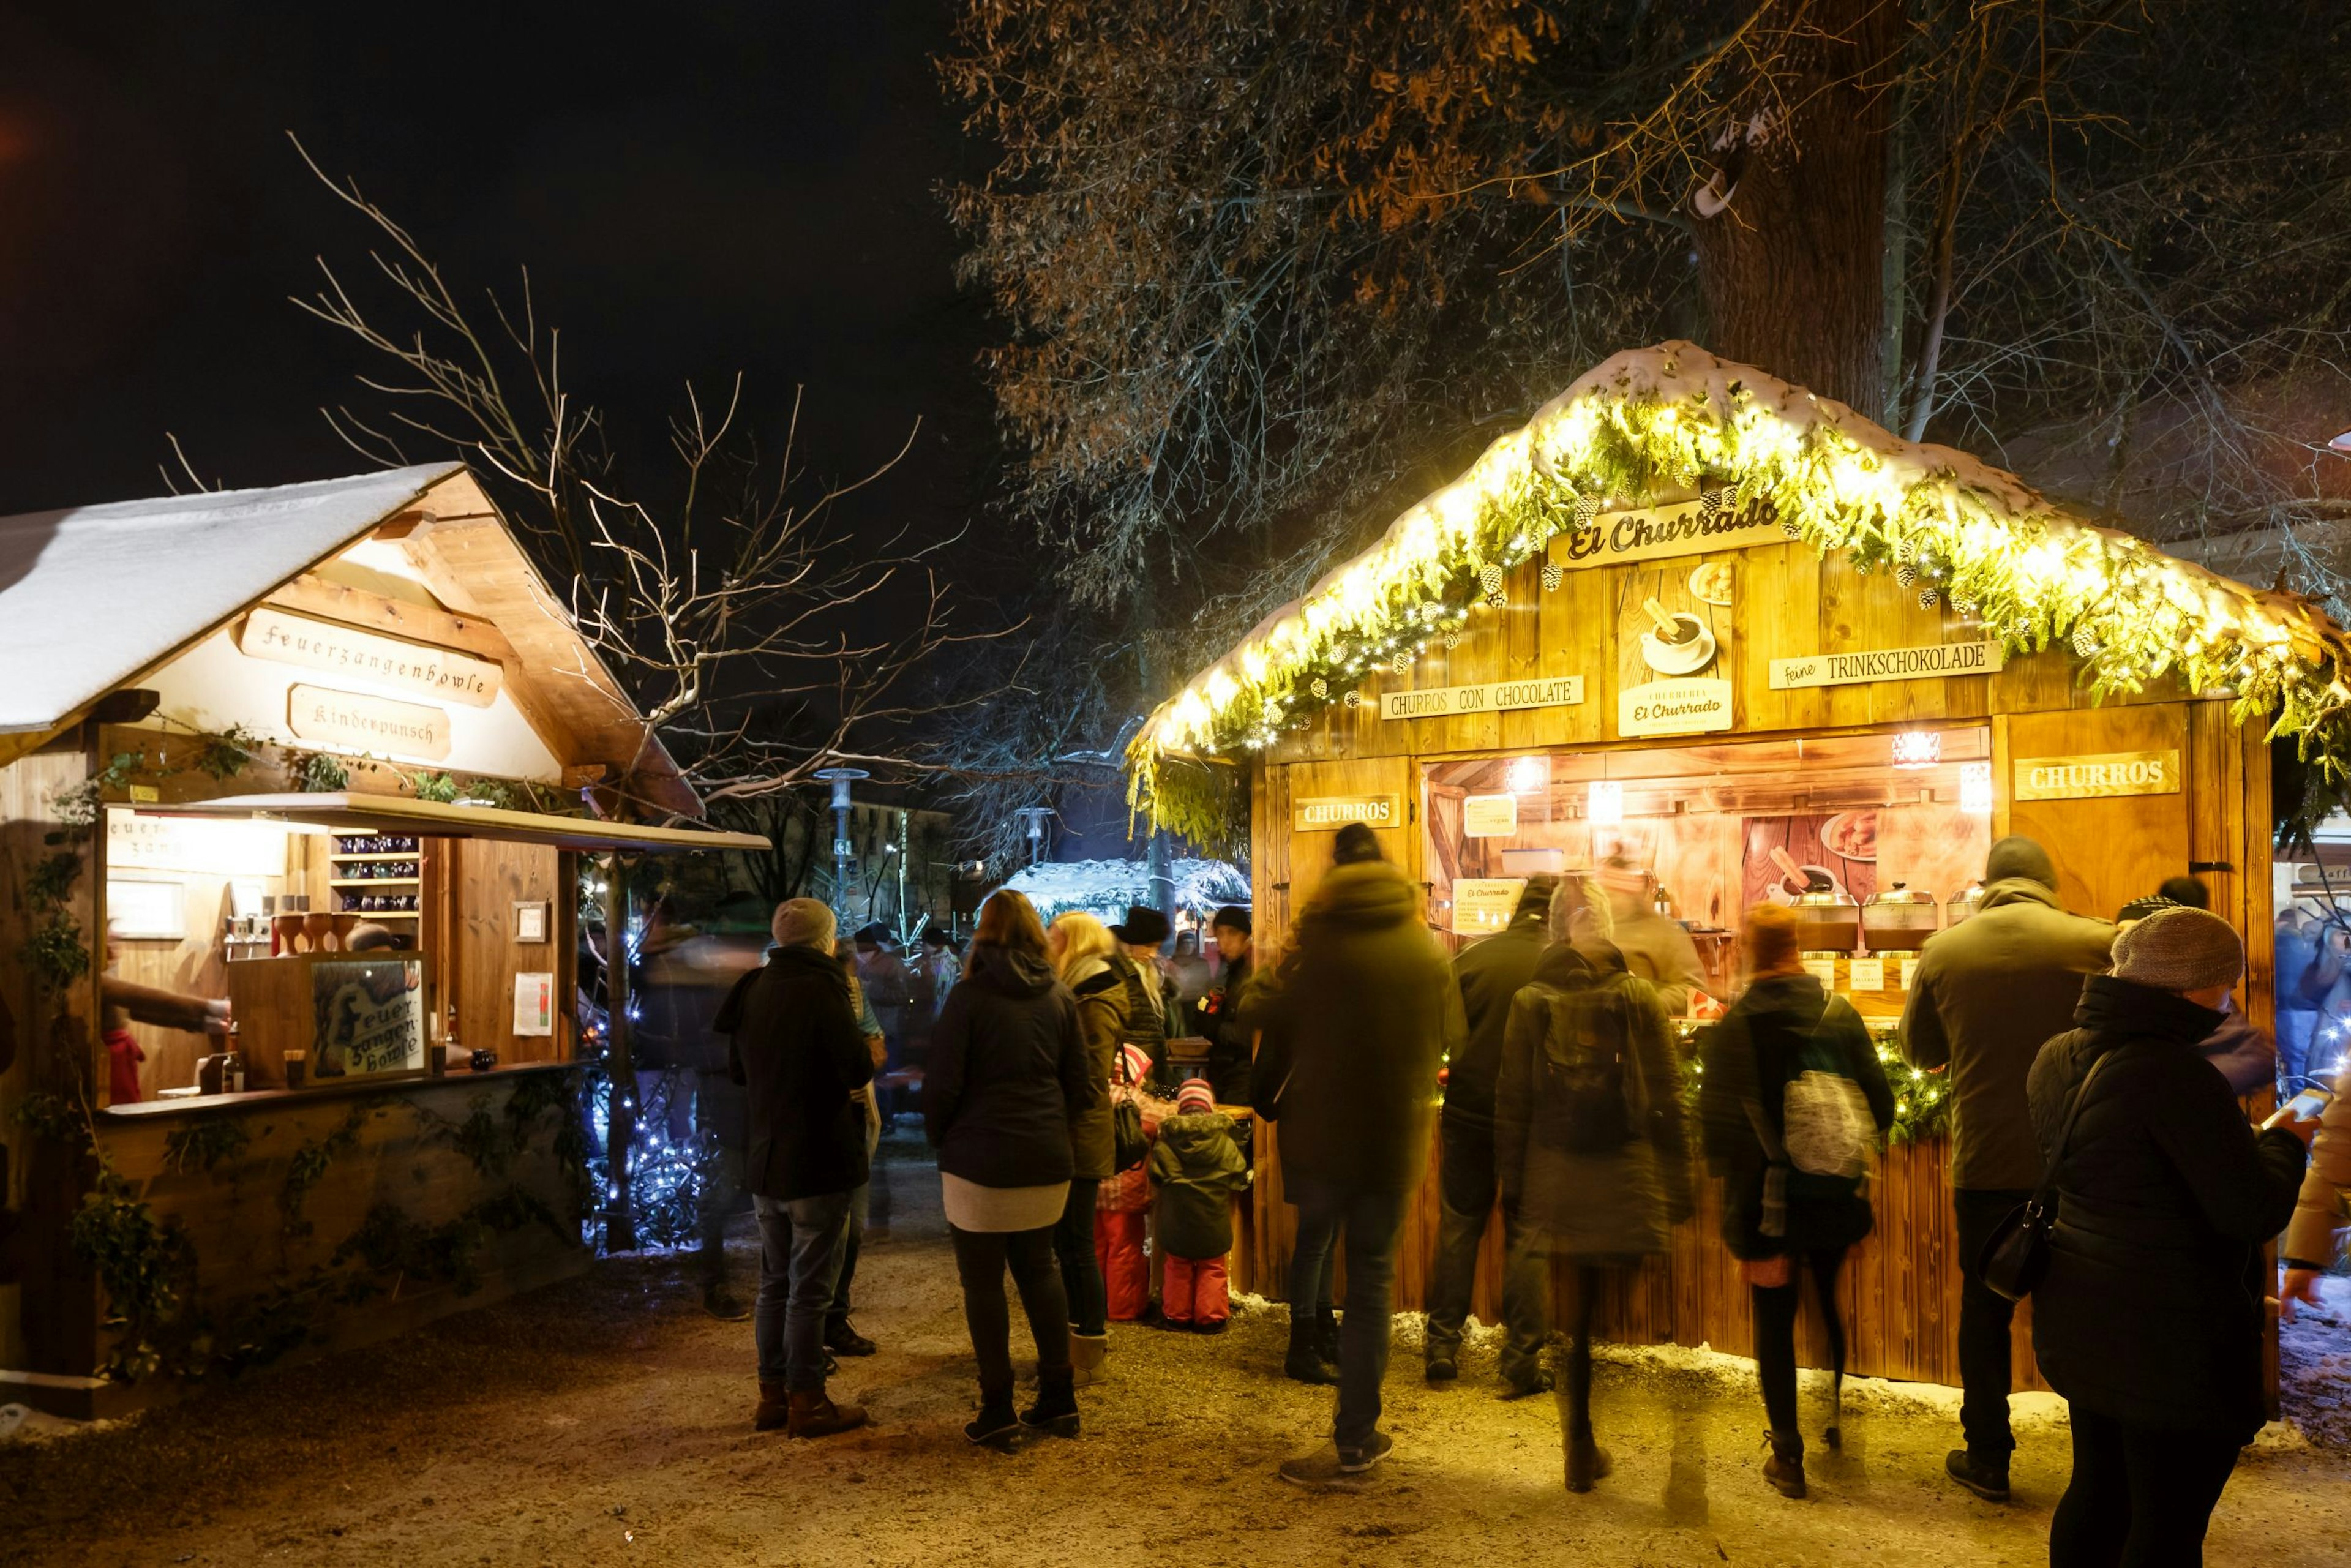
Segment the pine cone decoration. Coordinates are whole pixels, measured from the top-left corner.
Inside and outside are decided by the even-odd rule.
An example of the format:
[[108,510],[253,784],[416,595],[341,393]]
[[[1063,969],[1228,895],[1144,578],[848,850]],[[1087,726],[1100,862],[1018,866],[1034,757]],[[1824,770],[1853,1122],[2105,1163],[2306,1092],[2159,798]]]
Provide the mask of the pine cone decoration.
[[1351,690],[1344,695],[1344,706],[1350,709],[1355,709],[1360,707],[1362,703],[1362,696],[1360,691]]
[[1444,636],[1444,644],[1447,650],[1458,648],[1462,637],[1458,632],[1448,630]]
[[1979,601],[1970,599],[1954,596],[1951,601],[1952,607],[1959,614],[1970,616],[1975,615],[1980,607]]
[[1327,700],[1330,693],[1327,680],[1318,675],[1310,682],[1310,689],[1313,696],[1319,700]]
[[1792,518],[1782,518],[1780,524],[1786,537],[1792,539],[1802,538],[1802,528],[1800,524]]
[[1920,590],[1917,598],[1919,609],[1929,610],[1936,609],[1939,601],[1939,593],[1937,589],[1929,587]]
[[1580,529],[1589,526],[1596,515],[1598,508],[1598,497],[1589,495],[1578,495],[1574,507],[1574,518],[1576,527]]
[[1398,651],[1392,656],[1391,664],[1394,672],[1400,675],[1408,673],[1412,665],[1413,656],[1409,651]]
[[1501,593],[1505,580],[1505,573],[1499,565],[1489,564],[1482,567],[1479,571],[1479,583],[1489,601]]
[[2099,644],[2095,635],[2086,627],[2077,627],[2071,636],[2071,645],[2077,655],[2085,658],[2093,657],[2098,652]]
[[1918,576],[1917,569],[1906,561],[1896,567],[1895,575],[1899,585],[1905,588],[1913,586]]
[[1547,562],[1541,567],[1541,577],[1543,589],[1547,591],[1557,591],[1563,581],[1563,568],[1554,562]]
[[1719,488],[1702,491],[1699,497],[1699,514],[1701,520],[1709,523],[1715,520],[1721,512],[1724,502],[1724,491]]
[[1916,559],[1917,551],[1915,542],[1906,538],[1897,544],[1896,551],[1896,559],[1899,562],[1907,563]]

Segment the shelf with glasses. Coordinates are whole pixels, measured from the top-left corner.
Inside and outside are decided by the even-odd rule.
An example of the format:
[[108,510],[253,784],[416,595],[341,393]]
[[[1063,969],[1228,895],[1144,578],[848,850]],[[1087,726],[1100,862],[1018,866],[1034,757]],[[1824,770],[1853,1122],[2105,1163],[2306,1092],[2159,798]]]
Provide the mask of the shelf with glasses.
[[413,886],[421,884],[421,876],[390,876],[381,877],[341,878],[330,879],[329,885],[338,888],[350,888]]

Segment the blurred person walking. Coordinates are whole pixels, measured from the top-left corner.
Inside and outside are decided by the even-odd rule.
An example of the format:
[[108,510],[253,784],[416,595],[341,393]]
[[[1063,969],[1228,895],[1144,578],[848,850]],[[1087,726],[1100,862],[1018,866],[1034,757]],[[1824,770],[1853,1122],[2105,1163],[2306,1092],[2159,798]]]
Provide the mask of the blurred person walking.
[[1210,1042],[1206,1073],[1219,1103],[1241,1106],[1252,1105],[1255,1022],[1246,1004],[1253,970],[1253,921],[1249,909],[1227,905],[1217,910],[1210,922],[1218,954],[1218,972],[1196,1008],[1201,1030]]
[[1016,1424],[1073,1438],[1080,1433],[1066,1298],[1054,1249],[1054,1231],[1068,1206],[1075,1136],[1103,1092],[1089,1069],[1076,1001],[1050,967],[1045,930],[1026,897],[999,889],[982,907],[967,968],[937,1019],[925,1100],[926,1133],[938,1155],[945,1208],[962,1286],[966,1321],[979,1366],[982,1408],[965,1431],[974,1443],[1000,1441],[1016,1431],[1004,1277],[1009,1267],[1038,1354],[1038,1398]]
[[2072,1029],[2048,1040],[2030,1070],[2030,1116],[2057,1201],[2045,1275],[2032,1291],[2033,1345],[2044,1377],[2068,1401],[2074,1471],[2050,1526],[2052,1568],[2157,1568],[2200,1563],[2207,1523],[2240,1454],[2263,1424],[2263,1244],[2291,1218],[2314,1125],[2291,1117],[2258,1134],[2197,1047],[2218,1023],[2217,1003],[2243,971],[2243,945],[2228,923],[2204,911],[2175,906],[2144,919],[2115,941],[2112,973],[2086,980]]
[[1665,1013],[1675,1018],[1690,1015],[1695,998],[1707,992],[1704,967],[1686,927],[1657,910],[1656,878],[1625,856],[1614,854],[1602,862],[1593,878],[1607,897],[1609,920],[1606,938],[1617,950],[1629,974],[1653,983]]
[[1125,988],[1108,962],[1116,946],[1107,928],[1093,915],[1073,911],[1058,915],[1048,931],[1049,952],[1057,977],[1073,996],[1089,1077],[1102,1091],[1101,1099],[1071,1122],[1073,1173],[1065,1207],[1054,1230],[1054,1248],[1068,1302],[1073,1372],[1078,1386],[1100,1380],[1107,1349],[1107,1297],[1097,1242],[1097,1199],[1102,1185],[1115,1176],[1114,1108],[1109,1092],[1125,1021]]
[[1384,859],[1372,831],[1351,822],[1334,839],[1332,867],[1299,915],[1296,950],[1270,1001],[1268,1033],[1280,1057],[1260,1066],[1279,1089],[1282,1177],[1305,1222],[1345,1239],[1348,1277],[1332,1441],[1280,1465],[1282,1479],[1309,1487],[1351,1486],[1391,1451],[1393,1439],[1377,1428],[1389,1346],[1395,1254],[1405,1209],[1423,1173],[1438,1061],[1464,1039],[1459,1000],[1444,955],[1421,920],[1420,890]]
[[854,1095],[871,1083],[874,1067],[851,1004],[848,986],[832,956],[834,917],[823,903],[800,897],[778,905],[770,926],[776,942],[764,966],[737,980],[712,1024],[729,1038],[730,1074],[747,1091],[748,1130],[745,1179],[753,1193],[762,1245],[760,1285],[753,1317],[760,1386],[755,1429],[785,1427],[793,1437],[821,1437],[862,1426],[867,1416],[860,1406],[836,1405],[827,1394],[823,1324],[836,1283],[853,1191],[869,1179],[865,1111]]
[[1804,1442],[1798,1416],[1795,1329],[1804,1273],[1813,1278],[1831,1353],[1834,1392],[1827,1436],[1831,1448],[1841,1445],[1841,1394],[1846,1343],[1835,1292],[1845,1252],[1874,1229],[1874,1214],[1866,1190],[1866,1140],[1891,1128],[1896,1105],[1865,1026],[1846,998],[1830,995],[1802,965],[1795,916],[1786,908],[1767,903],[1749,911],[1741,941],[1751,980],[1708,1039],[1702,1056],[1698,1115],[1708,1164],[1723,1178],[1722,1236],[1750,1287],[1755,1325],[1755,1354],[1769,1425],[1768,1481],[1787,1497],[1805,1496]]
[[2116,930],[2105,922],[2067,914],[2057,901],[2057,873],[2046,851],[2029,838],[2011,835],[1991,847],[1982,901],[1975,917],[1928,938],[1922,948],[1899,1029],[1902,1055],[1916,1069],[1949,1069],[1952,1100],[1950,1174],[1962,1287],[1959,1332],[1964,1446],[1947,1454],[1947,1475],[1985,1500],[2007,1501],[2010,1457],[2015,1446],[2009,1414],[2014,1303],[1986,1286],[1976,1264],[1993,1230],[2040,1184],[2043,1168],[2026,1103],[2025,1081],[2043,1042],[2071,1027],[2085,977],[2105,969]]
[[[1470,944],[1455,956],[1451,967],[1465,1015],[1466,1040],[1448,1064],[1439,1125],[1441,1217],[1427,1294],[1425,1331],[1425,1378],[1434,1384],[1458,1378],[1459,1353],[1482,1241],[1499,1189],[1496,1152],[1496,1090],[1513,998],[1532,979],[1546,947],[1556,877],[1539,873],[1530,877],[1505,930]],[[1506,1267],[1501,1308],[1507,1333],[1499,1368],[1509,1396],[1547,1392],[1552,1384],[1540,1363],[1549,1305],[1540,1253],[1525,1245],[1516,1210],[1504,1209]]]
[[1596,1445],[1590,1412],[1593,1323],[1606,1276],[1669,1249],[1672,1226],[1690,1211],[1690,1195],[1681,1079],[1666,1012],[1656,986],[1629,973],[1614,946],[1593,939],[1578,947],[1557,943],[1542,950],[1531,981],[1510,1004],[1496,1092],[1495,1160],[1505,1214],[1517,1214],[1527,1249],[1573,1263],[1577,1281],[1572,1333],[1559,1389],[1567,1490],[1583,1493],[1610,1472],[1610,1457]]

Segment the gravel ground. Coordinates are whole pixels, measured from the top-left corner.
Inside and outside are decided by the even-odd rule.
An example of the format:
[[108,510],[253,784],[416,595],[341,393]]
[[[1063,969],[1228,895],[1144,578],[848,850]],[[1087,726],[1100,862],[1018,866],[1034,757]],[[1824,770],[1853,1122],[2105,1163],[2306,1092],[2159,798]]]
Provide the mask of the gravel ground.
[[[1950,1396],[1898,1385],[1850,1385],[1844,1451],[1813,1454],[1812,1500],[1783,1501],[1760,1480],[1761,1406],[1744,1364],[1697,1352],[1613,1352],[1600,1373],[1595,1418],[1617,1471],[1586,1498],[1562,1491],[1556,1413],[1549,1402],[1495,1400],[1490,1355],[1475,1347],[1459,1385],[1433,1392],[1420,1384],[1410,1328],[1402,1330],[1386,1393],[1396,1454],[1361,1495],[1307,1495],[1277,1480],[1273,1466],[1327,1430],[1331,1396],[1280,1379],[1281,1309],[1249,1309],[1218,1339],[1116,1328],[1110,1384],[1084,1395],[1086,1437],[1002,1454],[971,1448],[959,1435],[976,1394],[930,1171],[908,1162],[893,1168],[894,1234],[866,1253],[859,1322],[886,1348],[835,1381],[873,1410],[869,1432],[808,1444],[752,1433],[750,1325],[705,1319],[677,1263],[632,1259],[395,1343],[253,1378],[125,1424],[0,1443],[0,1561],[23,1564],[475,1563],[991,1563],[1075,1568],[1177,1550],[1184,1564],[1403,1564],[1589,1560],[1612,1563],[2038,1563],[2068,1458],[2061,1408],[2049,1400],[2025,1408],[2014,1506],[1985,1506],[1938,1479],[1941,1454],[1957,1438]],[[2342,1399],[2313,1436],[2273,1427],[2241,1467],[2215,1520],[2209,1560],[2237,1565],[2351,1560],[2351,1398]],[[2290,1330],[2290,1357],[2336,1357],[2331,1400],[2351,1378],[2351,1319],[2339,1310]],[[1817,1435],[1823,1405],[1808,1381],[1807,1426]]]

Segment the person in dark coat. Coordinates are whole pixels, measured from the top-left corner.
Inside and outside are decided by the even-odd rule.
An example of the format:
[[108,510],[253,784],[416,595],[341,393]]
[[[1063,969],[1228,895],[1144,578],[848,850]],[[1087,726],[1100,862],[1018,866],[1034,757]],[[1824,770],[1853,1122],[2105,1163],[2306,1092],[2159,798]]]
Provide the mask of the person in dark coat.
[[[2275,1042],[2234,1007],[2232,998],[2222,998],[2222,1022],[2199,1045],[2199,1053],[2220,1071],[2236,1095],[2244,1096],[2276,1082],[2278,1053]],[[2209,894],[2199,878],[2176,876],[2163,883],[2164,892],[2124,904],[2116,918],[2117,932],[2124,931],[2162,909],[2175,907],[2209,908]]]
[[1531,980],[1510,1003],[1497,1084],[1495,1158],[1505,1213],[1517,1215],[1529,1249],[1573,1263],[1577,1280],[1573,1330],[1559,1390],[1567,1488],[1582,1493],[1610,1471],[1609,1457],[1597,1447],[1590,1417],[1593,1319],[1606,1275],[1669,1249],[1672,1226],[1689,1213],[1691,1199],[1680,1070],[1658,987],[1627,971],[1623,956],[1606,942],[1588,939],[1579,946],[1557,943],[1543,949]]
[[1281,1464],[1282,1478],[1308,1488],[1344,1485],[1378,1463],[1394,1445],[1377,1427],[1390,1337],[1395,1255],[1405,1212],[1425,1168],[1438,1061],[1463,1039],[1459,1000],[1444,956],[1422,920],[1420,889],[1381,856],[1374,834],[1356,822],[1336,835],[1333,866],[1300,913],[1295,952],[1270,1002],[1267,1036],[1280,1044],[1275,1062],[1260,1052],[1259,1079],[1278,1086],[1281,1167],[1286,1188],[1301,1207],[1301,1225],[1343,1235],[1348,1278],[1337,1406],[1331,1444]]
[[[1432,1384],[1457,1378],[1459,1349],[1482,1241],[1498,1191],[1495,1149],[1495,1093],[1512,999],[1531,979],[1546,944],[1555,876],[1530,876],[1507,928],[1465,947],[1453,958],[1453,977],[1461,997],[1468,1037],[1448,1065],[1440,1123],[1440,1223],[1428,1288],[1425,1332],[1425,1375]],[[1539,1361],[1549,1314],[1541,1259],[1523,1243],[1515,1215],[1504,1215],[1507,1267],[1502,1288],[1502,1315],[1507,1333],[1499,1370],[1511,1397],[1548,1391],[1552,1384]]]
[[1227,906],[1217,910],[1210,923],[1221,962],[1215,984],[1197,1007],[1202,1031],[1210,1041],[1207,1075],[1218,1103],[1241,1106],[1251,1105],[1255,1026],[1243,1005],[1253,968],[1251,911],[1238,906]]
[[982,1411],[965,1429],[973,1442],[994,1442],[1013,1433],[1013,1377],[1003,1281],[1009,1266],[1039,1356],[1039,1398],[1018,1423],[1067,1437],[1079,1434],[1066,1296],[1053,1243],[1075,1168],[1073,1145],[1105,1089],[1090,1069],[1075,999],[1050,967],[1046,933],[1032,905],[1019,893],[999,889],[982,907],[968,964],[936,1020],[924,1101],[927,1136],[937,1152],[943,1193],[981,1386]]
[[761,1280],[753,1316],[761,1394],[754,1426],[762,1431],[784,1425],[794,1437],[824,1436],[864,1425],[864,1410],[834,1403],[827,1395],[822,1334],[841,1262],[853,1191],[869,1179],[866,1113],[856,1092],[871,1083],[874,1069],[852,1005],[848,983],[832,956],[834,915],[821,902],[799,897],[778,905],[770,928],[777,943],[763,967],[742,977],[723,1002],[712,1028],[729,1038],[729,1075],[747,1091],[748,1130],[744,1178],[752,1194],[762,1240]]
[[1166,1018],[1174,990],[1159,969],[1159,950],[1172,930],[1165,914],[1149,905],[1131,905],[1123,922],[1107,927],[1119,946],[1110,960],[1112,969],[1119,976],[1126,992],[1127,1041],[1142,1048],[1152,1062],[1152,1079],[1161,1092],[1172,1092],[1174,1080],[1169,1075]]
[[1231,1201],[1249,1186],[1249,1172],[1233,1134],[1233,1121],[1217,1111],[1208,1081],[1194,1077],[1179,1086],[1176,1115],[1160,1122],[1148,1163],[1149,1178],[1157,1192],[1157,1249],[1164,1260],[1162,1297],[1166,1325],[1211,1334],[1223,1332],[1230,1314],[1226,1258],[1233,1245]]
[[[1848,1000],[1832,996],[1802,967],[1795,917],[1784,907],[1764,904],[1749,912],[1742,944],[1752,980],[1708,1039],[1701,1059],[1699,1119],[1708,1166],[1723,1178],[1721,1235],[1750,1281],[1755,1324],[1755,1353],[1773,1449],[1766,1478],[1787,1496],[1803,1496],[1803,1440],[1798,1420],[1795,1328],[1802,1288],[1797,1264],[1814,1281],[1840,1395],[1846,1339],[1837,1307],[1837,1281],[1847,1249],[1872,1232],[1874,1213],[1864,1184],[1838,1192],[1813,1182],[1791,1192],[1785,1127],[1786,1088],[1811,1045],[1861,1090],[1878,1134],[1892,1127],[1896,1103],[1865,1026]],[[1767,1218],[1767,1188],[1777,1200]]]
[[1915,1069],[1949,1068],[1952,1101],[1950,1177],[1962,1283],[1958,1343],[1963,1396],[1960,1416],[1966,1447],[1946,1455],[1949,1479],[1989,1501],[2007,1500],[2009,1458],[2015,1446],[2009,1416],[2013,1304],[1985,1285],[1974,1265],[1992,1231],[2038,1185],[2043,1171],[2025,1104],[2024,1080],[2041,1043],[2068,1027],[2085,977],[2104,970],[2116,932],[2106,922],[2069,915],[2058,904],[2056,870],[2047,852],[2031,839],[2014,835],[1993,843],[1987,860],[1984,897],[1976,916],[1928,938],[1922,948],[1900,1026],[1901,1053]]
[[[2058,1196],[2046,1275],[2032,1293],[2032,1340],[2043,1375],[2068,1402],[2075,1464],[2051,1527],[2052,1568],[2200,1562],[2205,1528],[2240,1452],[2262,1425],[2263,1244],[2291,1218],[2314,1124],[2292,1120],[2256,1134],[2220,1076],[2197,1051],[2217,1023],[2216,1005],[2243,971],[2243,945],[2224,919],[2180,906],[2158,912],[2116,940],[2113,973],[2086,982],[2072,1030],[2047,1041],[2032,1067],[2028,1088],[2032,1123]],[[2069,1139],[2063,1127],[2088,1082]]]

